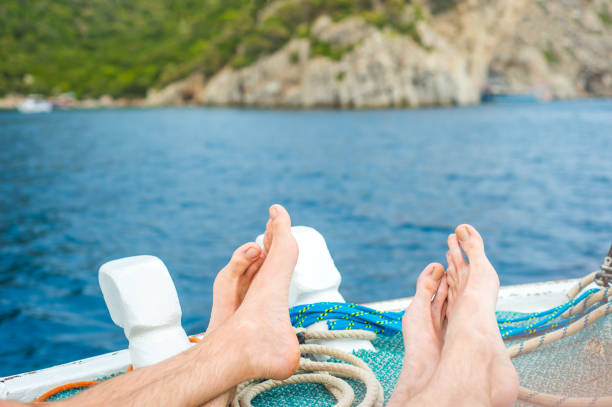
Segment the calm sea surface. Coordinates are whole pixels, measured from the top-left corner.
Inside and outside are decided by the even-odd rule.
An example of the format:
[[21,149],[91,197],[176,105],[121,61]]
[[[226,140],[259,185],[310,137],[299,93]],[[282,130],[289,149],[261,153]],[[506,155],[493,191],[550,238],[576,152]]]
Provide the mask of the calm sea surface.
[[8,112],[0,113],[0,376],[37,369],[126,347],[123,331],[111,322],[98,285],[97,270],[106,261],[132,255],[151,254],[162,258],[173,276],[183,308],[183,324],[189,334],[205,330],[211,307],[213,278],[235,248],[263,231],[269,205],[276,202],[286,205],[295,223],[316,227],[324,236],[343,278],[341,290],[348,301],[363,302],[413,295],[418,272],[430,261],[444,261],[446,237],[459,222],[473,223],[484,235],[490,259],[499,272],[503,285],[582,276],[598,267],[612,240],[612,101],[587,100],[544,104],[491,105],[464,108],[368,111],[263,111],[201,108],[134,110],[73,111],[31,116]]

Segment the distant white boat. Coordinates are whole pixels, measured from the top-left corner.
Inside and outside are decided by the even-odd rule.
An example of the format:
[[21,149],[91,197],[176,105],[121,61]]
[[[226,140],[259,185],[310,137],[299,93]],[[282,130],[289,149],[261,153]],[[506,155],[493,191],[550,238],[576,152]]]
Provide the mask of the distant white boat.
[[31,97],[26,99],[21,103],[19,104],[18,108],[19,112],[28,114],[33,113],[46,113],[51,112],[53,107],[51,103],[47,101]]

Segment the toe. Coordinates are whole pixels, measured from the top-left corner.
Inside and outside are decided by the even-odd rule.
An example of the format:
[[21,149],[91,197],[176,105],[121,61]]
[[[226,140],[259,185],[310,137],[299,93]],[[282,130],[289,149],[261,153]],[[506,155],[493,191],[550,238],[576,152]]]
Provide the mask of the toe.
[[285,208],[280,205],[276,204],[270,207],[269,212],[270,216],[272,233],[275,235],[290,233],[291,223],[290,217],[288,213]]
[[447,241],[449,249],[450,259],[454,266],[456,270],[461,270],[466,264],[465,259],[462,252],[458,242],[456,234],[450,234]]
[[444,320],[447,302],[448,294],[448,285],[446,276],[443,276],[440,282],[440,285],[437,290],[432,305],[432,320],[435,324],[434,326],[437,330],[441,329],[443,320]]
[[447,262],[448,268],[447,266],[446,278],[448,286],[452,287],[456,287],[457,285],[457,276],[456,274],[457,272],[452,259],[449,251],[447,251],[446,256]]
[[235,250],[228,264],[223,269],[221,272],[227,275],[238,277],[244,274],[249,268],[259,257],[261,253],[261,248],[254,242],[250,242],[241,246]]
[[435,297],[433,301],[432,307],[432,311],[436,317],[440,315],[444,304],[447,300],[448,294],[448,285],[447,281],[446,276],[443,276],[440,282],[440,284],[435,294]]
[[265,259],[262,257],[258,257],[254,262],[249,265],[245,273],[244,274],[245,279],[250,282],[254,276],[260,268],[262,264]]
[[287,250],[295,246],[297,251],[297,244],[291,232],[291,221],[288,212],[280,205],[275,204],[270,207],[271,233],[273,235],[272,242],[270,246],[270,250],[277,246],[282,247],[282,251]]
[[297,243],[291,231],[291,221],[288,212],[280,205],[271,205],[270,210],[269,241],[272,241],[268,247],[268,252],[265,256],[266,261],[262,264],[262,268],[279,268],[280,271],[293,270],[297,261],[299,250]]
[[480,257],[484,255],[484,244],[482,238],[476,229],[470,225],[463,224],[456,227],[456,237],[458,238],[458,242],[466,254],[470,263],[472,259]]
[[423,270],[418,279],[416,296],[425,300],[430,301],[438,288],[443,275],[444,275],[444,267],[438,263],[431,263]]
[[263,253],[264,257],[268,253],[271,246],[272,240],[272,231],[271,226],[272,222],[270,218],[266,224],[266,228],[264,236],[263,244],[264,244]]

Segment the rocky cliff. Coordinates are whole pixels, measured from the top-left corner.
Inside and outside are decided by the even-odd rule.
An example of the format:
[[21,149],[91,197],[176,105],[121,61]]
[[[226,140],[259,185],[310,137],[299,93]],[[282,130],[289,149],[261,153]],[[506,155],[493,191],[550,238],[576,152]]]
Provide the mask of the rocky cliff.
[[309,32],[314,39],[346,51],[337,62],[327,57],[312,55],[312,39],[294,39],[280,50],[248,67],[238,70],[226,68],[211,78],[195,99],[200,103],[214,105],[237,105],[270,107],[281,106],[305,108],[320,107],[343,107],[351,108],[468,104],[478,102],[498,45],[512,35],[526,8],[528,0],[499,1],[476,0],[462,2],[450,12],[434,17],[427,12],[422,17],[416,12],[424,8],[408,8],[406,20],[414,19],[415,35],[405,36],[391,30],[376,29],[359,17],[352,17],[336,22],[325,16],[318,17]]
[[[479,103],[483,91],[507,93],[532,94],[543,98],[612,97],[612,0],[414,0],[402,6],[395,25],[378,24],[365,14],[344,17],[336,21],[324,14],[309,22],[305,33],[297,34],[281,48],[240,69],[227,66],[207,77],[198,72],[160,89],[151,89],[143,100],[102,98],[80,102],[81,107],[130,106],[202,105],[306,108],[325,107],[352,108],[377,108],[403,106],[462,105]],[[273,16],[277,9],[303,0],[276,0],[260,13],[260,20]],[[0,108],[15,105],[21,98],[11,95],[0,102]],[[441,11],[439,4],[447,5]]]
[[591,96],[600,97],[612,97],[612,2],[608,0],[585,1],[581,0],[558,0],[554,1],[534,0],[528,2],[521,18],[516,26],[512,35],[505,38],[497,45],[495,55],[489,67],[489,77],[491,81],[498,81],[502,86],[515,92],[528,92],[535,87],[547,87],[555,98],[565,98]]
[[470,0],[461,2],[452,10],[433,16],[428,11],[427,4],[418,4],[426,11],[424,16],[406,15],[406,19],[414,19],[416,35],[406,36],[387,29],[378,29],[358,17],[350,17],[334,23],[328,16],[319,16],[310,29],[310,37],[344,51],[337,60],[313,54],[313,39],[296,38],[274,54],[262,58],[253,65],[237,70],[227,67],[206,81],[201,76],[186,80],[150,94],[146,104],[178,104],[187,102],[208,105],[230,105],[303,108],[324,107],[352,108],[465,104],[477,103],[483,90],[492,86],[498,91],[513,93],[544,93],[556,98],[592,96],[612,96],[612,30],[609,0],[588,1],[580,0],[547,1],[521,0],[504,1]]

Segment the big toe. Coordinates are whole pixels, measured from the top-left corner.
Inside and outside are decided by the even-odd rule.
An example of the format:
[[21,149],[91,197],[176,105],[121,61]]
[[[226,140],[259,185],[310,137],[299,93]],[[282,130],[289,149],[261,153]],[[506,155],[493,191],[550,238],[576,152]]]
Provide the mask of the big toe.
[[431,263],[421,273],[417,281],[417,289],[416,296],[425,300],[431,301],[439,286],[440,286],[441,280],[444,274],[444,267],[438,263]]
[[271,223],[271,230],[274,237],[285,234],[290,233],[291,229],[291,220],[289,215],[287,211],[282,205],[275,204],[270,207],[269,212]]
[[299,250],[297,243],[291,231],[291,220],[288,213],[285,208],[280,205],[276,204],[270,207],[270,218],[271,242],[269,255],[274,257],[277,259],[284,259],[293,262],[295,267]]
[[473,261],[485,256],[483,239],[477,230],[473,226],[466,224],[461,224],[456,229],[456,234],[459,244],[467,256],[470,263]]

